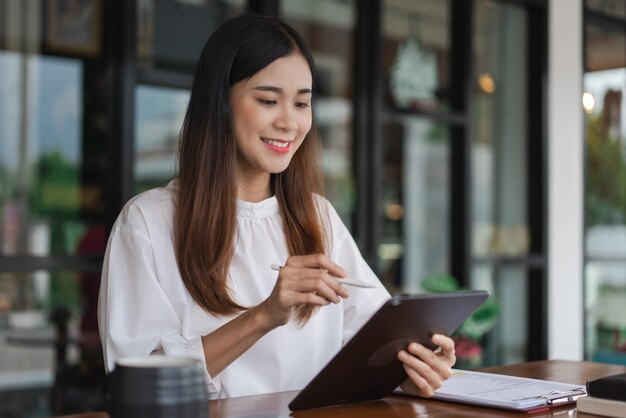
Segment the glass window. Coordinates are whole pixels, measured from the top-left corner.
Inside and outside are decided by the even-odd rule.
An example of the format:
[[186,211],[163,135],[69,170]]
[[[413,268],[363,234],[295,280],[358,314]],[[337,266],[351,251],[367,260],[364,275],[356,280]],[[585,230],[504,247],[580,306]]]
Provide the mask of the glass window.
[[[68,264],[85,262],[103,256],[106,243],[105,216],[106,204],[108,132],[107,107],[107,66],[101,62],[101,40],[102,0],[43,2],[0,1],[0,257],[16,257],[20,272],[8,271],[6,264],[0,265],[0,416],[47,416],[89,410],[101,410],[99,386],[103,375],[102,360],[96,322],[96,309],[100,272],[32,270],[32,259],[49,256]],[[85,365],[93,374],[90,378],[72,383],[78,390],[72,402],[68,391],[53,384],[80,377]],[[55,346],[65,329],[69,337],[67,347]]]
[[[626,122],[626,22],[617,25],[615,20],[606,22],[598,15],[587,15],[585,27],[585,57],[584,92],[582,102],[586,117],[585,224],[585,253],[586,257],[585,274],[585,345],[587,358],[596,361],[626,364],[626,267]],[[621,9],[609,7],[613,2],[601,3],[590,1],[586,3],[591,9],[602,5],[602,13],[612,18],[624,19],[623,1]]]
[[510,257],[526,255],[530,244],[527,219],[527,108],[526,12],[521,8],[497,2],[475,1],[474,75],[471,92],[473,101],[472,188],[473,242],[472,248],[475,257],[504,256]]
[[623,260],[591,260],[586,263],[585,272],[585,315],[586,351],[590,360],[600,362],[617,363],[626,365],[626,352],[624,348],[626,344],[626,251],[626,229],[624,227],[610,232],[605,230],[605,235],[596,229],[588,232],[588,246],[590,240],[607,239],[606,231],[615,235],[618,231],[623,236],[616,242],[621,242]]
[[176,174],[176,150],[177,142],[189,99],[189,92],[185,90],[141,85],[136,88],[135,157],[135,193],[154,187],[163,185]]
[[0,76],[3,92],[0,96],[0,179],[0,252],[4,255],[77,255],[79,239],[95,223],[99,223],[104,211],[104,179],[97,175],[104,165],[105,155],[100,152],[104,144],[90,144],[89,141],[97,142],[98,137],[86,139],[83,135],[86,129],[84,109],[84,68],[81,60],[76,59],[26,55],[10,52],[0,51]]
[[584,91],[583,104],[586,112],[587,142],[587,225],[626,224],[626,161],[624,157],[626,150],[626,123],[624,123],[624,111],[626,107],[626,36],[624,31],[615,30],[590,22],[587,26],[587,70],[584,76]]
[[282,18],[297,30],[305,38],[313,53],[318,73],[318,87],[314,104],[315,118],[319,129],[323,147],[322,162],[326,186],[326,194],[346,225],[350,228],[355,196],[354,181],[352,173],[352,119],[353,41],[355,29],[355,1],[321,0],[313,2],[306,0],[281,1]]
[[497,321],[493,330],[477,341],[482,350],[482,362],[476,366],[501,365],[519,363],[527,360],[526,351],[528,342],[527,321],[529,309],[526,278],[528,274],[526,268],[511,266],[498,266],[491,263],[474,264],[472,275],[472,288],[487,290],[497,301]]
[[416,117],[399,117],[383,125],[384,147],[384,166],[382,184],[381,242],[378,249],[378,255],[382,273],[381,278],[390,289],[396,289],[407,292],[415,292],[421,289],[420,281],[423,277],[448,271],[449,201],[449,130],[445,127]]
[[[533,87],[528,85],[527,38],[527,10],[501,1],[474,1],[473,38],[473,63],[470,95],[472,101],[471,112],[472,162],[471,191],[472,235],[471,252],[473,261],[470,286],[477,289],[486,289],[498,302],[497,322],[494,328],[477,342],[482,347],[482,365],[500,365],[526,361],[529,342],[527,312],[533,302],[529,300],[528,290],[529,273],[523,262],[529,254],[530,240],[527,211],[528,207],[527,167],[528,163],[528,90]],[[503,259],[514,263],[502,264]]]
[[137,46],[138,62],[141,68],[171,69],[192,72],[206,41],[214,29],[227,20],[242,12],[245,7],[245,0],[138,0],[137,5]]
[[444,111],[448,108],[449,94],[448,70],[449,42],[449,1],[413,0],[385,0],[383,4],[382,29],[383,33],[382,58],[384,81],[384,92],[385,102],[389,108],[407,111]]

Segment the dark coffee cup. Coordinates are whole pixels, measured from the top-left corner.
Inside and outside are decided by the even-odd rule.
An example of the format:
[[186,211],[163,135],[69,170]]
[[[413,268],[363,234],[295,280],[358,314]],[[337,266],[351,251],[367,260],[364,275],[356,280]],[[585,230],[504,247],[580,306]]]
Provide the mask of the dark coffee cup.
[[206,418],[208,414],[208,396],[206,390],[204,367],[199,361],[183,358],[170,357],[159,355],[155,355],[147,357],[131,357],[119,359],[113,372],[109,373],[106,392],[107,408],[111,418],[163,418],[167,417],[188,418]]

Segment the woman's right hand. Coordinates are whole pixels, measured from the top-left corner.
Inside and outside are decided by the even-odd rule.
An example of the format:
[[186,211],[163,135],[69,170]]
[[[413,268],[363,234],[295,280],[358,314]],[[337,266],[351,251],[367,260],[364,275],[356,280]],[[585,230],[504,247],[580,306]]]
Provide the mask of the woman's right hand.
[[291,256],[280,270],[276,284],[270,296],[261,304],[268,316],[272,328],[286,324],[291,319],[294,309],[304,304],[323,306],[332,303],[339,303],[339,297],[346,298],[350,296],[348,292],[335,277],[345,278],[349,275],[340,267],[323,254],[300,256]]

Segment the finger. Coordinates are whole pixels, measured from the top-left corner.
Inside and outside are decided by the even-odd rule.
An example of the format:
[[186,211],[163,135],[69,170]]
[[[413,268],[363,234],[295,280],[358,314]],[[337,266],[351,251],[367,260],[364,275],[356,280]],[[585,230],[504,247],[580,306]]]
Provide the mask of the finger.
[[306,269],[306,271],[314,277],[317,277],[321,279],[338,295],[345,298],[349,297],[349,293],[345,287],[341,283],[338,279],[336,279],[324,270],[320,269]]
[[329,300],[317,294],[313,293],[306,293],[294,291],[289,293],[287,305],[290,307],[296,307],[300,305],[314,305],[325,306],[330,304]]
[[314,268],[325,269],[331,275],[337,277],[349,277],[348,273],[335,263],[330,260],[325,254],[314,254],[313,255],[297,256],[293,256],[288,258],[286,265],[304,268]]
[[455,354],[455,345],[454,340],[442,334],[434,334],[431,339],[433,343],[441,348],[444,356],[447,356]]
[[398,357],[404,364],[404,365],[410,368],[420,375],[424,379],[425,379],[432,388],[437,389],[441,386],[443,378],[428,364],[407,352],[402,350],[398,353]]
[[408,352],[420,359],[423,362],[435,373],[440,377],[438,378],[445,380],[451,375],[450,367],[447,362],[435,354],[434,352],[420,344],[412,343],[408,347]]
[[335,303],[339,303],[340,299],[333,289],[330,288],[323,279],[317,278],[308,278],[295,281],[293,285],[292,290],[302,293],[312,293],[322,297],[331,302]]
[[440,358],[444,358],[448,365],[451,367],[455,364],[456,360],[455,351],[455,342],[450,338],[444,335],[440,334],[436,334],[432,337],[431,341],[435,344],[439,346],[437,354]]
[[435,353],[428,348],[418,343],[411,343],[407,349],[408,352],[417,357],[425,363],[443,379],[447,379],[451,374],[451,364],[448,360],[448,357],[443,357]]
[[[341,284],[338,280],[332,277],[322,269],[298,268],[294,268],[290,267],[286,274],[296,282],[309,279],[315,280],[319,280],[325,283],[328,288],[330,288],[335,296],[340,296],[344,298],[349,297],[349,293]],[[298,290],[303,291],[298,284],[296,283],[295,286],[298,286]],[[312,289],[309,291],[316,291],[316,289]],[[308,284],[314,283],[312,281]],[[320,286],[322,284],[316,284]]]
[[443,351],[438,351],[440,352],[436,353],[440,360],[446,363],[446,366],[451,368],[455,365],[456,361],[456,357],[454,353],[444,355]]
[[418,395],[426,397],[429,397],[433,396],[435,390],[433,388],[422,376],[413,369],[405,364],[403,366],[406,373],[409,378],[418,391]]

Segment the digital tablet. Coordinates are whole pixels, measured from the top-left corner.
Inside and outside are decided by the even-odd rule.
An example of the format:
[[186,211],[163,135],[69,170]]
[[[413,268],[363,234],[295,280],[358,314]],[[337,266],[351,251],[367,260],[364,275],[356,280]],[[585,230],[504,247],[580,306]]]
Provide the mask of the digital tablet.
[[407,377],[401,362],[397,358],[398,351],[406,348],[410,342],[417,342],[432,349],[436,348],[429,339],[436,333],[450,335],[489,297],[486,291],[462,291],[464,292],[435,293],[395,296],[388,300],[335,356],[289,404],[290,410],[297,410],[348,403],[380,399],[392,393]]

